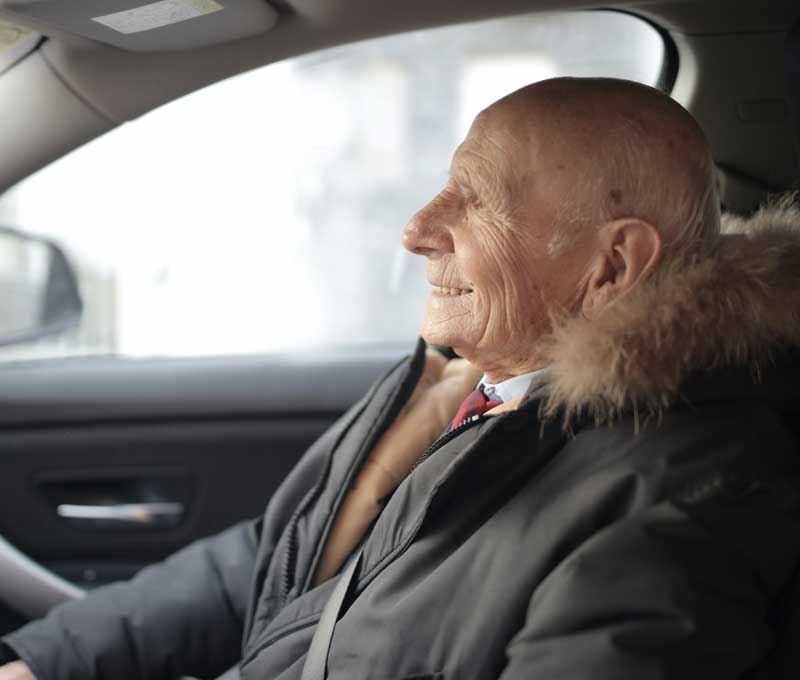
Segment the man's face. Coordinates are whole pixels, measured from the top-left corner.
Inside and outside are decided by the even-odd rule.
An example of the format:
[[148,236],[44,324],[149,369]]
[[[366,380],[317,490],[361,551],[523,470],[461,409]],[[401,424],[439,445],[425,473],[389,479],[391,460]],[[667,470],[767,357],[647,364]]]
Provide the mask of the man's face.
[[477,118],[468,135],[452,158],[450,179],[446,187],[411,219],[403,234],[405,248],[428,258],[427,277],[431,287],[421,334],[431,344],[450,346],[491,374],[531,356],[533,344],[549,327],[549,311],[554,305],[569,306],[576,290],[569,256],[553,259],[546,252],[553,229],[559,197],[553,177],[557,172],[545,172],[545,151],[519,113],[494,106]]

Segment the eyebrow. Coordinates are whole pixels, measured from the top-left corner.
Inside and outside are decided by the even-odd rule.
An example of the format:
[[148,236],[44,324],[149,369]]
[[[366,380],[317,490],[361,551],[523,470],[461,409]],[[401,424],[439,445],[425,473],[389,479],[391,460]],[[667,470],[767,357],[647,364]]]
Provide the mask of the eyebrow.
[[[473,173],[461,171],[458,178],[451,173],[452,178],[467,199],[476,199],[494,213],[500,213],[504,211],[505,197],[503,187],[491,173],[482,172],[482,168],[475,168]],[[476,187],[480,188],[479,192]]]
[[459,173],[453,173],[451,169],[448,173],[449,177],[457,186],[465,197],[470,198],[478,198],[478,194],[470,180],[469,175],[465,175],[463,171]]
[[449,171],[448,176],[463,193],[472,191],[471,187],[463,179],[463,178],[456,175]]

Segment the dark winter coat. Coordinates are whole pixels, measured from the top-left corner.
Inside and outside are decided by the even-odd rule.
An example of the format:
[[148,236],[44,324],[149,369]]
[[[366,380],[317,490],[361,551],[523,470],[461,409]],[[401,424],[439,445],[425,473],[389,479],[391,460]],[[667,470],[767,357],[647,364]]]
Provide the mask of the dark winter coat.
[[[394,493],[368,535],[356,587],[332,640],[328,676],[331,680],[492,679],[733,679],[767,667],[779,649],[780,599],[800,560],[800,459],[794,428],[800,403],[800,367],[793,348],[800,346],[800,240],[794,231],[800,220],[791,209],[779,209],[732,227],[748,232],[748,238],[726,238],[710,257],[669,259],[647,286],[598,324],[572,320],[558,323],[548,355],[552,366],[547,394],[530,393],[519,409],[483,419],[440,442]],[[5,639],[41,680],[164,678],[185,674],[211,678],[239,660],[245,680],[298,679],[315,626],[336,579],[312,588],[310,582],[335,513],[366,455],[409,398],[422,368],[425,347],[421,343],[311,448],[269,504],[264,517],[194,545],[124,584],[108,586]]]

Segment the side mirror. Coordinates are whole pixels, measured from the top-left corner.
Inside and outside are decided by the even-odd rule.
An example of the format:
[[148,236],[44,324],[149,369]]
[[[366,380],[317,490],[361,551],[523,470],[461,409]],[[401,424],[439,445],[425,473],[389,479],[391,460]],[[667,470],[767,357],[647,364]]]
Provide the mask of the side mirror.
[[62,250],[54,243],[49,240],[0,226],[0,347],[34,340],[72,328],[79,324],[84,309],[78,288],[76,276]]

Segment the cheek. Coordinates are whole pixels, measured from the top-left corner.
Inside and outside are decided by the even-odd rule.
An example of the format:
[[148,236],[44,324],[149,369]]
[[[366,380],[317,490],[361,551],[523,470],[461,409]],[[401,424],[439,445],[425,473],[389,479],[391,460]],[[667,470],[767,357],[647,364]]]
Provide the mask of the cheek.
[[493,303],[507,303],[509,298],[518,299],[526,295],[535,276],[535,258],[528,245],[511,235],[504,234],[500,229],[488,230],[464,248],[461,264],[464,272],[481,296],[486,297]]
[[507,234],[500,233],[482,237],[465,254],[464,262],[475,285],[475,316],[481,319],[486,337],[507,336],[526,338],[541,334],[549,323],[549,299],[553,293],[550,283],[559,277],[558,269],[546,254],[542,254],[536,243],[532,243],[515,233]]

